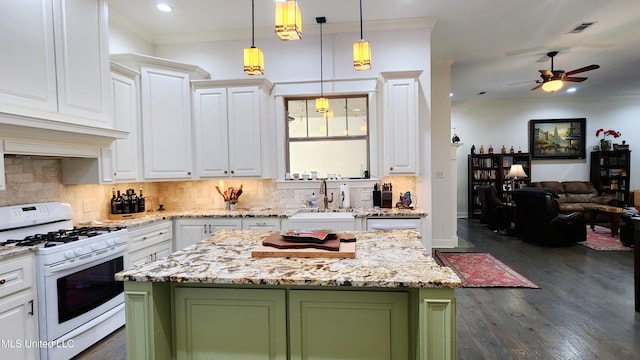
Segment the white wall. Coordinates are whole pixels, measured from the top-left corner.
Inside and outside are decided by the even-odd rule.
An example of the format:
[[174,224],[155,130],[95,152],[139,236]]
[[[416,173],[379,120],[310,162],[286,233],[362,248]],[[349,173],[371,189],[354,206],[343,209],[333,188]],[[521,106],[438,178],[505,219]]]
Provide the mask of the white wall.
[[477,149],[482,145],[487,149],[491,144],[497,152],[504,144],[508,149],[512,144],[516,150],[520,147],[523,152],[528,152],[528,123],[529,119],[586,118],[586,146],[587,158],[582,160],[537,160],[532,162],[532,181],[556,180],[560,181],[573,180],[589,180],[589,165],[591,148],[597,144],[596,130],[600,128],[617,130],[623,134],[616,142],[626,140],[631,150],[631,178],[630,189],[640,189],[640,157],[639,150],[633,150],[640,137],[640,128],[637,123],[640,116],[640,97],[622,97],[582,98],[577,95],[551,94],[546,99],[516,99],[489,101],[471,101],[452,104],[452,124],[465,146],[459,150],[457,163],[458,175],[457,189],[458,193],[457,205],[459,217],[467,216],[467,159],[471,146],[475,145]]

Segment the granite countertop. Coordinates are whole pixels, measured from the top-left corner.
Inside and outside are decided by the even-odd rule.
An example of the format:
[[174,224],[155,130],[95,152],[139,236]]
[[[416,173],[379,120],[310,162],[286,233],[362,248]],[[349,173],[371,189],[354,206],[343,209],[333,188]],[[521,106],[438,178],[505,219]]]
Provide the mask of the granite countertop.
[[35,253],[35,248],[31,246],[9,246],[7,247],[0,247],[0,261],[14,257],[20,256],[24,254]]
[[133,267],[116,274],[116,280],[124,281],[194,283],[251,285],[318,286],[378,287],[383,288],[453,288],[461,286],[461,282],[457,275],[449,268],[439,266],[419,241],[417,232],[405,230],[385,231],[380,232],[360,231],[353,232],[356,237],[356,255],[354,259],[319,258],[252,258],[251,253],[271,231],[223,230],[206,239],[157,261]]
[[[146,212],[142,217],[118,220],[107,220],[96,222],[78,224],[78,225],[107,226],[124,226],[126,227],[143,225],[163,220],[169,220],[183,218],[205,218],[209,217],[226,218],[239,218],[268,217],[287,218],[305,210],[303,209],[261,208],[251,208],[249,209],[239,209],[236,211],[221,209],[200,209],[168,211],[152,211]],[[377,208],[355,208],[347,210],[331,210],[326,212],[348,212],[353,213],[356,218],[371,217],[386,217],[390,218],[407,217],[422,217],[427,216],[426,211],[419,209]]]

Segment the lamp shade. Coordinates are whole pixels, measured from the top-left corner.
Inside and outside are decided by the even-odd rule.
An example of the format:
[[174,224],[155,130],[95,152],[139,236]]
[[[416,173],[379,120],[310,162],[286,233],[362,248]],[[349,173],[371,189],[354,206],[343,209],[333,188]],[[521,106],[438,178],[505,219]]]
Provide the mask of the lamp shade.
[[528,177],[521,164],[515,164],[511,165],[510,169],[507,175],[508,178],[524,178]]
[[275,31],[278,37],[282,40],[299,40],[302,36],[302,24],[300,8],[295,0],[287,0],[285,1],[278,1],[275,5]]
[[316,111],[318,112],[325,113],[329,111],[329,103],[328,99],[324,97],[321,97],[316,99]]
[[563,82],[560,80],[552,80],[542,84],[542,89],[547,92],[554,92],[560,90],[563,86]]
[[353,43],[353,61],[355,70],[367,70],[371,69],[371,49],[368,41],[359,40]]
[[260,75],[264,74],[264,57],[261,49],[254,47],[244,48],[244,71],[249,75]]

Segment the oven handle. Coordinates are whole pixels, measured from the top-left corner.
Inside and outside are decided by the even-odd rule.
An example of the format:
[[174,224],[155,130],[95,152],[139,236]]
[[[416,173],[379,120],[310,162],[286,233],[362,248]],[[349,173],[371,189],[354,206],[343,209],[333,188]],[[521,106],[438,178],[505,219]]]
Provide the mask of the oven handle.
[[[59,263],[51,265],[45,265],[45,276],[50,275],[64,271],[78,266],[77,261],[72,262],[68,262],[68,259]],[[91,257],[89,262],[85,262],[81,265],[94,262],[98,260],[122,253],[122,254],[126,253],[126,249],[127,245],[123,243],[123,246],[116,248],[112,251],[108,251],[103,254],[97,255]]]

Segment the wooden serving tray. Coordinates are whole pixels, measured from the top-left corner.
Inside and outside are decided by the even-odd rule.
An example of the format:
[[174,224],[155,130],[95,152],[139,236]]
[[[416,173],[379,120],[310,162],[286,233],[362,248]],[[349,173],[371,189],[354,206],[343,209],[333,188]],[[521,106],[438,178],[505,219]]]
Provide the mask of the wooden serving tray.
[[262,245],[252,250],[252,257],[261,258],[278,257],[315,258],[355,258],[355,237],[351,234],[338,234],[336,238],[328,240],[321,244],[312,242],[310,243],[290,242],[283,239],[281,235],[275,233],[270,235],[263,240]]

